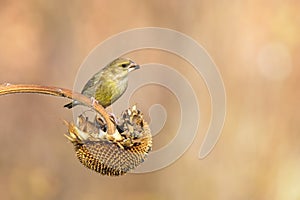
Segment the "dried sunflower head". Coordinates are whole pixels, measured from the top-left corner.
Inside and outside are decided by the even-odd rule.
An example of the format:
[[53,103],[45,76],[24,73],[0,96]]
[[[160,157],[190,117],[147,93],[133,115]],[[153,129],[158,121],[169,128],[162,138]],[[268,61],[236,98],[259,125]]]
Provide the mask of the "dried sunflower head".
[[88,168],[100,173],[103,175],[116,176],[122,175],[131,170],[132,170],[142,163],[151,149],[152,143],[152,138],[148,124],[144,121],[142,113],[134,106],[122,112],[120,119],[119,117],[116,130],[113,135],[108,135],[106,132],[106,127],[102,120],[97,119],[93,122],[89,121],[87,117],[81,116],[78,117],[76,126],[72,123],[67,123],[69,128],[66,136],[73,144],[75,148],[76,154],[81,163]]

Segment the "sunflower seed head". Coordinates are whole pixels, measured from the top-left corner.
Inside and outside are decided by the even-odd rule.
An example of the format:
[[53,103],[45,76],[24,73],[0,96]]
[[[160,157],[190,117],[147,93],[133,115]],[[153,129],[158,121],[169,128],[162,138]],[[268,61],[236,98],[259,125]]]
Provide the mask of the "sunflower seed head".
[[143,118],[143,114],[139,111],[135,105],[124,111],[119,119],[115,133],[112,135],[108,135],[106,131],[106,127],[102,119],[96,118],[94,122],[89,121],[88,118],[81,115],[77,118],[77,124],[67,123],[68,127],[68,134],[65,135],[74,145],[77,157],[83,165],[91,169],[104,175],[117,176],[122,175],[129,171],[134,169],[144,161],[152,147],[152,139],[149,127]]

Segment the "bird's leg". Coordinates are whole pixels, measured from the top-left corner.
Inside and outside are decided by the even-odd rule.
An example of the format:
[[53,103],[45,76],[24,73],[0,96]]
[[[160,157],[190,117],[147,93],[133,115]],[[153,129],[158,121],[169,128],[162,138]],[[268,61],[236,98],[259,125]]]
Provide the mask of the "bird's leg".
[[[117,126],[118,122],[118,120],[115,114],[113,113],[109,113],[111,121]],[[93,97],[90,98],[92,102],[92,106],[93,105],[96,103],[100,103]],[[99,120],[98,118],[97,120],[97,116],[95,121],[96,123],[98,119]],[[102,127],[103,129],[103,126]]]
[[[97,117],[97,116],[96,114],[94,123],[97,127],[97,125],[101,125],[100,126],[101,129],[105,129],[105,131],[107,127],[105,126],[103,120],[102,119]],[[93,97],[90,98],[92,102],[93,107],[95,103],[100,103]]]
[[95,104],[96,103],[100,103],[93,97],[90,98],[92,102],[93,107]]

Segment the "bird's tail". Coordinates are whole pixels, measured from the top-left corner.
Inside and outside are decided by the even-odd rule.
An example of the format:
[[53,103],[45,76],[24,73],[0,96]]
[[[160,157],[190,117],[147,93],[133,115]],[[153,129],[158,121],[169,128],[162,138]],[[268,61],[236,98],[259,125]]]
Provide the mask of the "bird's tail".
[[75,102],[71,102],[63,106],[65,107],[69,109],[70,109],[77,105]]

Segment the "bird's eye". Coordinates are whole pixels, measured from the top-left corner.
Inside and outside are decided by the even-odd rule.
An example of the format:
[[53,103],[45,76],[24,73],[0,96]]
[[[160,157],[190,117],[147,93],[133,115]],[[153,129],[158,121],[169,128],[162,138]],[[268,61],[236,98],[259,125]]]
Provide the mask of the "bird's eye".
[[121,65],[123,68],[127,67],[127,63],[126,65],[125,63]]

